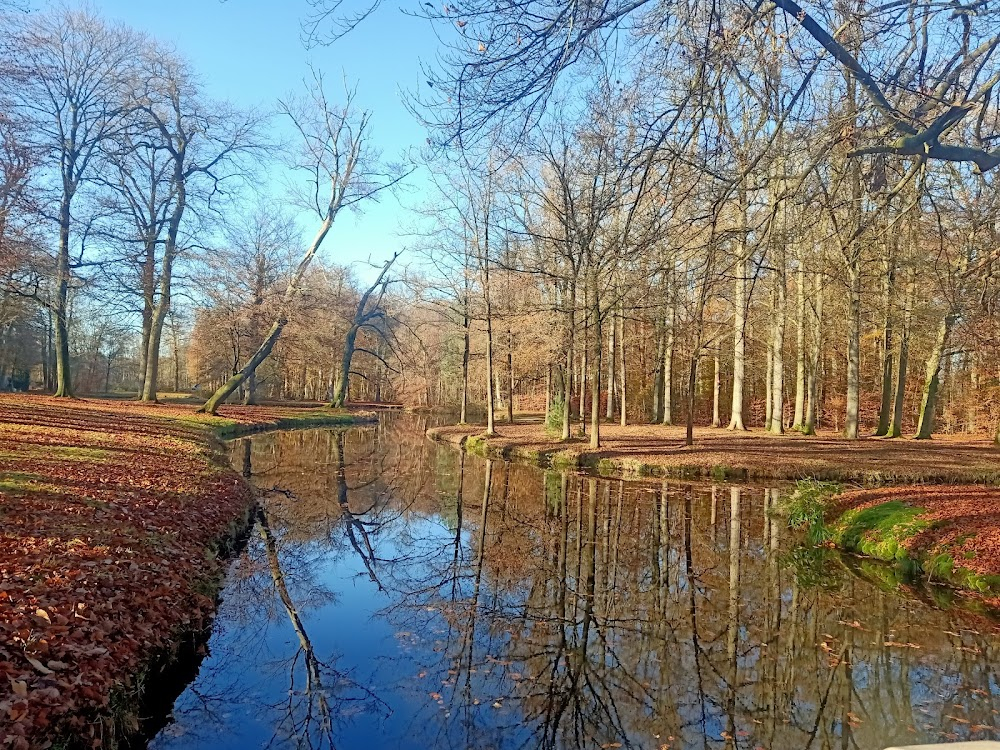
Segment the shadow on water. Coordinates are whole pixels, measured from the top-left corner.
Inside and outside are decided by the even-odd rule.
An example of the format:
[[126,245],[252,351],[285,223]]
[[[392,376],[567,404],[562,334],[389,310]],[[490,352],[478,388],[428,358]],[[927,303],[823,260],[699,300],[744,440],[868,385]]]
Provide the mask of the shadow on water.
[[940,593],[904,589],[857,561],[804,547],[770,511],[780,490],[754,486],[611,481],[474,458],[424,439],[422,419],[400,414],[371,427],[266,434],[233,443],[233,461],[267,494],[248,546],[234,565],[200,672],[174,704],[172,720],[151,743],[153,748],[777,748],[874,748],[947,739],[995,739],[997,630],[992,620],[947,607]]

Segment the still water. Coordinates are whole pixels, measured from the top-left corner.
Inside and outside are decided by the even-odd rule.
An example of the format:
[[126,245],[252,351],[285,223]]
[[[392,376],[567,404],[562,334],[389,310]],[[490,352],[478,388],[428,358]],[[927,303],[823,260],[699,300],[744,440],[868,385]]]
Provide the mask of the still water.
[[768,512],[782,487],[610,481],[469,457],[424,439],[421,419],[399,415],[370,427],[266,434],[232,443],[233,463],[268,493],[248,546],[232,566],[208,649],[196,678],[177,699],[170,722],[149,745],[157,750],[180,748],[476,748],[747,748],[855,748],[875,750],[893,744],[1000,737],[995,668],[1000,637],[993,622],[956,605],[948,592],[899,588],[888,570],[805,549],[798,538]]

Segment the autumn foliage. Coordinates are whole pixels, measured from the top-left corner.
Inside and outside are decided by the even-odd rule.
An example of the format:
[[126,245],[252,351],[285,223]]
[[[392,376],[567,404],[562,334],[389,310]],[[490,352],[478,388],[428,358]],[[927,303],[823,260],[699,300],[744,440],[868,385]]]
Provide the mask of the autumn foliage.
[[[222,570],[213,550],[216,543],[235,529],[234,520],[245,516],[253,501],[249,490],[237,474],[219,462],[205,418],[194,416],[193,407],[144,406],[126,402],[57,400],[43,397],[0,396],[0,749],[46,747],[56,738],[70,738],[75,746],[105,747],[113,745],[123,719],[112,720],[111,706],[126,703],[139,692],[136,677],[154,657],[168,653],[181,632],[205,626],[215,607],[211,594]],[[237,407],[225,412],[219,424],[278,421],[282,411],[273,409],[246,410]]]

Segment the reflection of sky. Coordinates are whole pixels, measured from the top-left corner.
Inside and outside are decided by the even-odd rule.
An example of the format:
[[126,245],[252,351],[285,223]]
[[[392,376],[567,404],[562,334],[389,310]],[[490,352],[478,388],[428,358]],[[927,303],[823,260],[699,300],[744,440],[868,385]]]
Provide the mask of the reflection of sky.
[[[962,628],[962,614],[943,612],[852,575],[835,559],[825,566],[822,590],[798,582],[796,567],[761,543],[765,516],[761,491],[744,488],[739,553],[730,554],[729,489],[719,499],[716,527],[708,519],[709,487],[664,490],[666,545],[656,551],[654,531],[637,523],[657,522],[657,494],[640,484],[629,497],[600,489],[595,524],[596,588],[585,642],[586,565],[572,559],[560,577],[555,554],[561,508],[586,509],[587,497],[575,494],[579,477],[569,477],[570,500],[542,509],[543,475],[535,469],[495,466],[476,616],[470,618],[479,558],[484,466],[480,460],[467,457],[457,581],[449,580],[455,553],[457,460],[448,448],[434,448],[429,457],[437,485],[427,488],[432,502],[380,516],[384,524],[372,533],[382,592],[338,526],[327,540],[274,532],[287,585],[318,657],[337,672],[326,672],[338,748],[488,748],[583,747],[756,748],[841,747],[865,749],[958,737],[988,739],[995,714],[994,637]],[[196,680],[176,703],[175,719],[151,747],[164,749],[295,747],[280,719],[290,703],[300,720],[306,696],[287,692],[299,642],[269,574],[262,540],[255,533],[227,587],[208,655]],[[268,436],[272,457],[282,460],[281,441],[303,462],[307,439]],[[567,524],[569,557],[581,549],[575,534],[587,532],[588,521],[572,517]],[[351,499],[357,513],[386,489],[376,481]],[[568,623],[556,612],[560,580],[572,615]],[[558,714],[556,743],[543,743],[545,721]],[[738,598],[730,600],[733,557],[738,558]],[[604,537],[619,525],[628,527],[617,548]],[[406,485],[396,482],[387,508],[402,500]],[[296,686],[304,684],[301,656],[294,671]],[[314,442],[329,467],[327,441]],[[347,441],[348,455],[365,445]],[[574,730],[574,710],[585,717]],[[618,502],[625,510],[612,523]]]

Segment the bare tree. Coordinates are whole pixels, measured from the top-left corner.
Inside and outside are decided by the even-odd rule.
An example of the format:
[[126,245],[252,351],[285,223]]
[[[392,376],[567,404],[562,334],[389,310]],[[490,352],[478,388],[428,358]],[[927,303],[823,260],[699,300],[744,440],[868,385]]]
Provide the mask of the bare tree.
[[270,353],[288,322],[288,315],[303,278],[342,209],[359,204],[399,181],[402,175],[389,173],[380,167],[368,143],[370,115],[366,112],[356,113],[352,107],[354,92],[348,90],[344,105],[336,105],[329,100],[324,88],[322,76],[315,72],[306,97],[281,103],[281,112],[290,119],[300,139],[301,157],[294,166],[306,173],[308,187],[304,194],[305,202],[319,220],[318,230],[290,276],[284,293],[277,306],[276,318],[259,346],[247,363],[213,394],[200,410],[213,414],[222,403],[245,382]]
[[54,317],[56,368],[56,396],[71,396],[69,324],[69,294],[75,268],[84,263],[82,248],[75,256],[71,247],[76,226],[73,205],[82,187],[90,179],[101,145],[119,136],[127,124],[127,93],[142,37],[124,26],[107,23],[87,10],[58,10],[18,19],[13,46],[17,65],[27,72],[9,94],[17,113],[29,121],[36,147],[44,153],[45,166],[53,171],[56,210],[53,217],[58,230],[52,280],[53,290],[49,303]]

